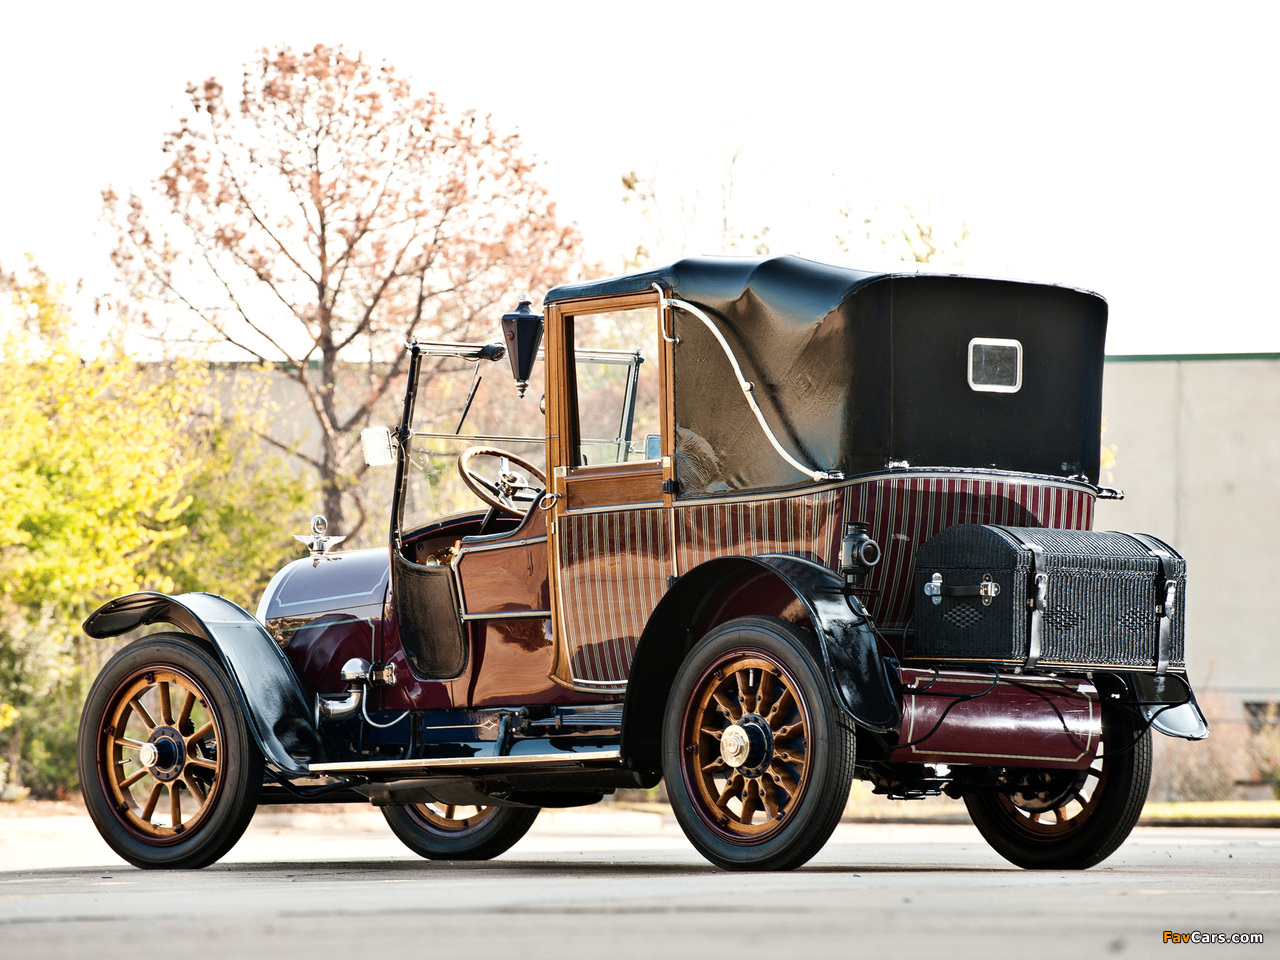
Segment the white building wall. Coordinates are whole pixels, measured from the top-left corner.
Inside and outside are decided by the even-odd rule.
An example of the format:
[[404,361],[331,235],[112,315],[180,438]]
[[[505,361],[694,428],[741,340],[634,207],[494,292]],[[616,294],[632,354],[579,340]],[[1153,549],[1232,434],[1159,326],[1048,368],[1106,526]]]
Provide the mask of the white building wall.
[[1280,702],[1280,616],[1276,599],[1280,565],[1280,355],[1107,358],[1104,381],[1105,445],[1116,445],[1116,462],[1106,482],[1126,490],[1125,501],[1099,503],[1095,528],[1149,532],[1170,542],[1188,559],[1187,648],[1189,674],[1199,696],[1214,691],[1238,702]]

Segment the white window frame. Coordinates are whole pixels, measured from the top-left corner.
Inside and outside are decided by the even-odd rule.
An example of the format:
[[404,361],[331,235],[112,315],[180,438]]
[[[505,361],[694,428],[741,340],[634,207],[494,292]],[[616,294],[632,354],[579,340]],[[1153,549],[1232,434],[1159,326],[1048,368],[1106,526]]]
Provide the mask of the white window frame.
[[[970,388],[976,392],[1007,393],[1015,393],[1020,391],[1023,381],[1023,344],[1018,340],[1012,339],[977,337],[970,340],[966,354],[967,363],[966,376]],[[974,364],[974,346],[1014,347],[1016,351],[1016,379],[1014,385],[975,383],[973,378]]]

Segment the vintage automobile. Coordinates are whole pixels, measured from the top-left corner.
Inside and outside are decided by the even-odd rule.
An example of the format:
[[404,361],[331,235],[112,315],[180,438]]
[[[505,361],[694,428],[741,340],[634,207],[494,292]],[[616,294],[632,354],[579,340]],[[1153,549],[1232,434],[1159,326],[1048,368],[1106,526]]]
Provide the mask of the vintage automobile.
[[[119,650],[91,688],[80,729],[80,774],[88,809],[107,843],[138,867],[203,867],[228,852],[260,803],[364,800],[379,806],[396,835],[425,858],[493,858],[524,836],[541,808],[589,804],[618,789],[665,785],[679,824],[704,857],[725,869],[786,870],[806,863],[832,835],[857,776],[890,798],[959,797],[994,850],[1024,868],[1084,869],[1111,855],[1136,823],[1150,781],[1151,731],[1196,740],[1209,732],[1185,675],[1185,562],[1172,547],[1148,535],[1092,532],[1095,502],[1120,493],[1098,485],[1105,300],[1085,291],[1005,280],[863,272],[783,256],[775,259],[686,259],[661,269],[551,289],[542,318],[523,300],[495,345],[413,343],[400,424],[365,433],[367,459],[395,466],[389,549],[336,551],[317,517],[308,555],[274,577],[254,615],[218,595],[136,593],[110,601],[87,618],[85,632],[102,639],[165,623]],[[502,423],[461,433],[484,366],[508,358],[523,401],[507,395],[511,418],[536,421],[526,432]],[[455,464],[483,508],[433,518],[427,493],[449,443],[465,446]],[[472,375],[458,428],[440,428],[425,388],[448,360]]]

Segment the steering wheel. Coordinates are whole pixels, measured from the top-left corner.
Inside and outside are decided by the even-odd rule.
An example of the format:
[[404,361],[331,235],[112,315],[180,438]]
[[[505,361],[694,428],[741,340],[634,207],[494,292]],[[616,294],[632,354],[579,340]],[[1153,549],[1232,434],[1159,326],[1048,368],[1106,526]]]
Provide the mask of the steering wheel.
[[[546,476],[532,463],[510,452],[496,448],[482,447],[470,447],[458,456],[458,467],[461,478],[468,488],[493,509],[518,518],[524,517],[528,509],[535,501],[535,494],[546,487]],[[498,460],[496,481],[489,479],[475,470],[474,461],[483,458],[492,458]]]

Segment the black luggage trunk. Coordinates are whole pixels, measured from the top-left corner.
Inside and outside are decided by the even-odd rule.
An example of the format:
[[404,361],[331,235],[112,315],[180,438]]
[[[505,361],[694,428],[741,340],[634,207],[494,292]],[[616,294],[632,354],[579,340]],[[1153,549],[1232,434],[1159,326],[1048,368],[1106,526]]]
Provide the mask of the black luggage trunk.
[[1029,667],[1073,666],[1180,672],[1184,671],[1185,560],[1167,544],[1147,535],[985,525],[959,525],[947,528],[926,542],[917,553],[914,582],[916,628],[912,659],[1012,662]]

